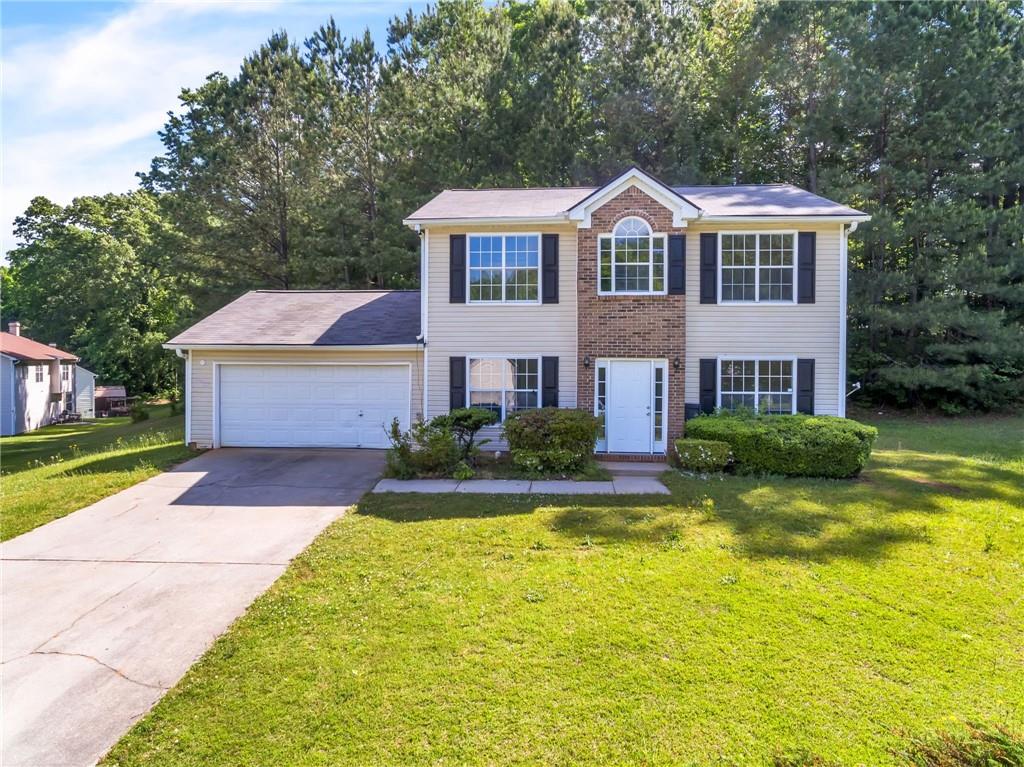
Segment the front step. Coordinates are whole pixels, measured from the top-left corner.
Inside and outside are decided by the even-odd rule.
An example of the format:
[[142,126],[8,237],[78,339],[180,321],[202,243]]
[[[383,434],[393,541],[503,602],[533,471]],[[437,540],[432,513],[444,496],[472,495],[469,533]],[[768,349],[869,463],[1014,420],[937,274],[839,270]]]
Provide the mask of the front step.
[[643,462],[635,461],[602,460],[598,463],[616,477],[656,477],[663,473],[668,467],[664,461],[656,462],[647,461]]

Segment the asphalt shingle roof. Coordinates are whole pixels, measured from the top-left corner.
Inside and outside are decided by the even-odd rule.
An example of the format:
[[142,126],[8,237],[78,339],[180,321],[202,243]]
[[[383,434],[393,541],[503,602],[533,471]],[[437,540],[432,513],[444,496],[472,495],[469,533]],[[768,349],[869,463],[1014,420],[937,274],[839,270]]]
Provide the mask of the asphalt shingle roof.
[[171,345],[189,345],[360,346],[414,344],[420,333],[420,291],[271,291],[259,290],[247,293],[169,341]]
[[[562,215],[596,191],[598,187],[569,187],[564,188],[490,189],[453,189],[443,191],[409,216],[406,221],[438,219],[467,219],[504,217],[543,218]],[[863,216],[861,212],[789,184],[768,184],[764,185],[696,186],[671,187],[676,192],[708,216],[789,216],[800,217],[831,216]]]
[[61,349],[37,342],[26,337],[6,332],[0,332],[0,352],[10,357],[27,361],[48,361],[55,359],[70,361],[77,361],[78,357]]

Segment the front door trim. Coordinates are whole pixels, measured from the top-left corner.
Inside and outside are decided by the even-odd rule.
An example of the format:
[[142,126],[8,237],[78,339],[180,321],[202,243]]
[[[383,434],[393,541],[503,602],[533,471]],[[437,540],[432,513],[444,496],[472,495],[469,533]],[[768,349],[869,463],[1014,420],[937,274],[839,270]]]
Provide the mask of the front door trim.
[[[596,452],[628,452],[642,454],[665,454],[667,441],[669,377],[668,359],[662,358],[630,358],[624,357],[606,358],[602,357],[595,360],[594,391],[594,413],[598,416],[604,416],[604,434],[596,446]],[[611,425],[608,416],[611,406],[613,387],[613,369],[616,362],[640,363],[645,362],[650,365],[649,391],[646,403],[650,410],[647,449],[640,451],[625,451],[615,449]],[[660,439],[655,439],[656,426],[655,421],[655,404],[656,370],[661,370],[661,416]],[[601,409],[601,399],[599,395],[599,369],[605,368],[605,392],[604,413]]]

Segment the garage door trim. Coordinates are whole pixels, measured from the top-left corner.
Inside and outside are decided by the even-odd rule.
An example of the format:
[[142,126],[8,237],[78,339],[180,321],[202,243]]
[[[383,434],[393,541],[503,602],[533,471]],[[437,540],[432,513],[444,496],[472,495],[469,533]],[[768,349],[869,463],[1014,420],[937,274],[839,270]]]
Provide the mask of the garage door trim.
[[246,360],[213,361],[212,381],[213,417],[213,448],[221,448],[220,399],[220,367],[225,366],[271,366],[308,367],[312,366],[353,367],[405,367],[407,374],[408,400],[409,404],[408,423],[412,424],[413,399],[412,394],[412,371],[413,363],[408,361],[356,361],[352,362],[332,361],[290,361],[278,360],[274,361]]

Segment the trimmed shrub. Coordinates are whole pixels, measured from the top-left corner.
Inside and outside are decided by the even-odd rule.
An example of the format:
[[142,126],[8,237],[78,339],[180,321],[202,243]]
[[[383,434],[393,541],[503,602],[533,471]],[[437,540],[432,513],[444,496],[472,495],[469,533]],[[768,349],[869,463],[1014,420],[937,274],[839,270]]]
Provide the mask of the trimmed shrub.
[[391,445],[386,454],[388,474],[398,479],[409,479],[421,477],[450,477],[462,459],[462,452],[446,419],[442,417],[428,421],[417,421],[408,432],[402,432],[397,418],[393,420],[388,434]]
[[592,457],[597,436],[598,418],[583,410],[551,408],[515,412],[507,417],[504,426],[504,433],[510,449],[513,465],[530,474],[570,473],[584,468]]
[[793,476],[844,478],[857,476],[867,462],[878,430],[849,419],[829,416],[787,415],[754,416],[719,413],[698,417],[686,423],[687,435],[694,438],[725,442],[730,446],[736,471],[749,474],[766,473]]
[[728,443],[720,441],[696,439],[677,439],[675,443],[676,462],[679,468],[700,473],[719,472],[724,470],[731,460],[731,449]]
[[484,427],[495,424],[500,416],[492,410],[481,408],[460,408],[451,411],[447,414],[434,418],[434,422],[447,424],[458,444],[464,461],[471,461],[477,454],[479,445],[486,444],[487,440],[477,443],[475,439],[478,432]]

